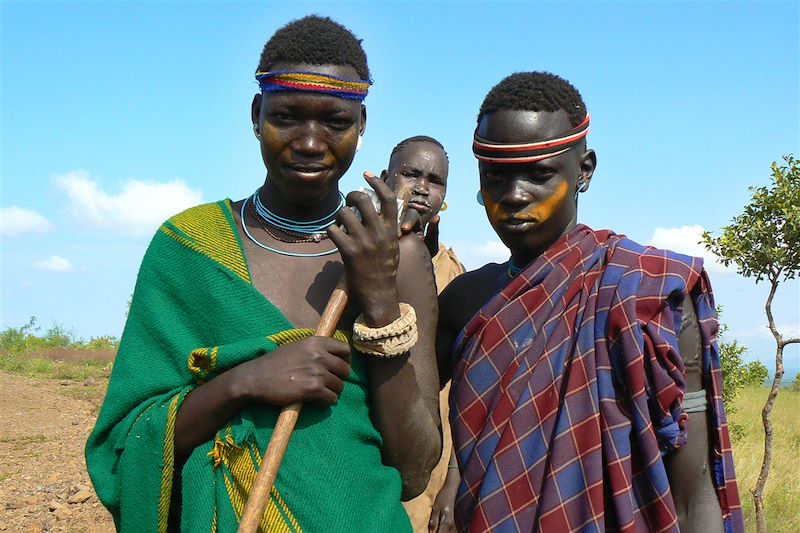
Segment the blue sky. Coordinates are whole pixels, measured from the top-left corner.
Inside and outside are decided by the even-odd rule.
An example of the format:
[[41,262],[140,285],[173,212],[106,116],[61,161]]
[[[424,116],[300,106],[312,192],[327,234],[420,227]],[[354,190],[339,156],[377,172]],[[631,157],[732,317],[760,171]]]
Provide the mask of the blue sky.
[[[310,13],[329,15],[363,37],[375,83],[367,99],[368,121],[364,145],[342,185],[343,191],[359,187],[362,170],[383,170],[394,143],[421,132],[439,138],[450,154],[449,210],[443,214],[442,237],[470,268],[508,258],[476,202],[477,166],[469,148],[477,110],[487,91],[504,76],[520,70],[549,70],[569,79],[581,92],[593,118],[588,142],[598,153],[598,168],[589,191],[582,197],[579,220],[597,228],[609,227],[639,241],[695,254],[705,253],[695,244],[701,228],[717,232],[749,201],[747,186],[767,184],[771,162],[790,152],[800,156],[800,64],[797,3],[331,3],[2,3],[2,326],[19,326],[34,314],[45,327],[57,321],[83,337],[120,334],[141,256],[160,220],[198,202],[247,196],[263,181],[264,171],[249,120],[250,101],[257,87],[252,78],[263,44],[281,24]],[[730,335],[750,348],[749,357],[769,361],[775,352],[762,309],[768,289],[708,262],[718,304],[723,304]],[[800,284],[796,281],[782,286],[775,303],[776,320],[784,332],[797,334],[800,327]],[[800,352],[795,345],[786,355],[792,374],[800,367]]]

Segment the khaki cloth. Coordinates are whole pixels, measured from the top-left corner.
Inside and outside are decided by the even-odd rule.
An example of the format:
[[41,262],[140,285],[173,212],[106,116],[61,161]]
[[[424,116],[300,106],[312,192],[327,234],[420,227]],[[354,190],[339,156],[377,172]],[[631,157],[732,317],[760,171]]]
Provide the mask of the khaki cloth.
[[[450,387],[450,382],[440,391],[440,410],[442,422],[443,443],[442,456],[432,472],[429,483],[424,492],[415,498],[403,504],[410,518],[415,533],[427,533],[429,520],[433,504],[445,480],[452,448],[452,441],[449,420],[449,410],[448,399]],[[466,271],[451,248],[447,249],[440,242],[439,250],[432,260],[437,289],[439,293],[456,277]]]

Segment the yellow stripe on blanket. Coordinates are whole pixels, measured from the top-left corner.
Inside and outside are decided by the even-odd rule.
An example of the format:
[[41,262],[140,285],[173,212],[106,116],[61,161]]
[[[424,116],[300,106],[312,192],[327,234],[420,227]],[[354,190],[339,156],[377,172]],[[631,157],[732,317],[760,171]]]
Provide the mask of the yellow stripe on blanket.
[[[238,447],[234,442],[229,425],[218,433],[213,448],[209,455],[212,459],[215,468],[221,468],[227,492],[236,518],[240,521],[247,500],[262,460],[261,454],[255,444],[248,443]],[[301,533],[302,531],[293,514],[274,486],[270,494],[270,498],[259,526],[259,531],[272,532]],[[305,328],[286,330],[267,337],[271,341],[280,346],[312,336],[315,330]],[[345,332],[336,330],[333,337],[344,342],[349,342],[349,335]]]
[[186,246],[207,256],[230,270],[244,281],[250,284],[250,276],[245,259],[242,253],[238,237],[232,229],[232,213],[230,209],[230,202],[226,200],[223,205],[219,202],[201,205],[187,210],[174,216],[160,228],[162,232]]

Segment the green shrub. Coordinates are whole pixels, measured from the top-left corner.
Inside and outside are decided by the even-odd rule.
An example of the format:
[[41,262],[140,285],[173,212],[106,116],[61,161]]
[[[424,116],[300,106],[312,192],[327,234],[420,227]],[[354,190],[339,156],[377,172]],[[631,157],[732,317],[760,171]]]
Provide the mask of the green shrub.
[[769,374],[767,369],[761,361],[756,360],[748,363],[743,367],[744,379],[744,385],[754,385],[759,387],[763,386]]
[[0,333],[0,351],[7,353],[21,353],[25,351],[26,345],[31,337],[34,337],[33,332],[39,329],[36,325],[36,317],[31,317],[27,323],[18,328],[8,327]]
[[116,337],[110,336],[102,336],[100,337],[92,337],[89,342],[85,344],[85,348],[91,350],[116,350],[119,345],[119,341]]
[[87,342],[77,337],[73,331],[58,323],[54,323],[43,335],[36,335],[41,328],[36,325],[37,317],[31,317],[28,322],[18,328],[8,327],[0,332],[0,352],[8,354],[22,354],[54,348],[70,348],[92,350],[117,350],[119,342],[116,337],[110,336],[93,337]]
[[73,331],[66,328],[62,324],[55,323],[41,335],[37,334],[40,329],[36,324],[36,318],[32,317],[21,327],[8,327],[0,332],[0,370],[37,378],[44,378],[78,380],[107,376],[113,363],[109,359],[109,354],[100,351],[116,351],[119,343],[115,337],[109,336],[93,337],[87,343],[76,336]]

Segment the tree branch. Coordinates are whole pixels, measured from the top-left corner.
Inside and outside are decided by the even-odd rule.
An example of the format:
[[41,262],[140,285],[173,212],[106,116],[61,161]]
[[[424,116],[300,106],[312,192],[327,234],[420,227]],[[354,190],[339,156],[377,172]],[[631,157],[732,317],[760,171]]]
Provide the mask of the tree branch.
[[782,337],[778,330],[777,330],[772,312],[771,305],[779,284],[776,278],[770,277],[771,288],[765,306],[766,316],[767,314],[769,328],[779,346],[783,343]]

